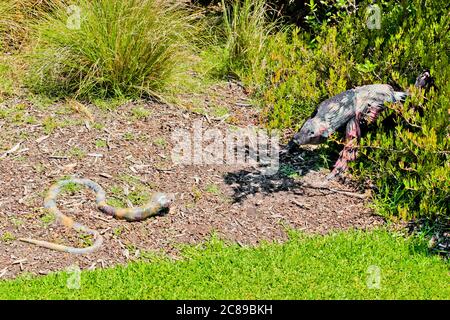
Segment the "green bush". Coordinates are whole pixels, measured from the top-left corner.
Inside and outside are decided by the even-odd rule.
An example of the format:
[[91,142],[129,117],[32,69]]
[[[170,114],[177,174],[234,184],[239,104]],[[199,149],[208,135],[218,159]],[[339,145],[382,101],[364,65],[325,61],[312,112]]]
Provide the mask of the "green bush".
[[[38,42],[31,56],[30,76],[27,83],[35,91],[55,95],[73,95],[93,97],[150,95],[160,97],[172,84],[177,84],[186,70],[186,66],[192,54],[192,40],[200,27],[195,23],[196,15],[189,12],[181,3],[156,0],[128,0],[120,1],[98,0],[93,1],[81,0],[73,10],[68,10],[67,6],[62,6],[53,13],[46,16],[45,21],[36,26]],[[77,11],[80,17],[78,24]]]
[[[450,157],[449,138],[450,70],[449,66],[450,36],[448,27],[450,23],[449,4],[443,0],[424,1],[415,0],[409,2],[383,1],[379,5],[381,16],[381,29],[369,29],[367,23],[369,1],[359,4],[357,11],[343,10],[334,21],[336,25],[331,27],[327,20],[323,21],[316,35],[293,28],[268,36],[265,48],[254,61],[254,68],[241,76],[253,94],[259,98],[266,111],[267,123],[270,128],[288,128],[296,130],[322,100],[352,87],[372,83],[389,83],[397,89],[411,89],[412,95],[403,105],[390,105],[376,123],[362,139],[361,157],[353,171],[363,179],[370,180],[376,185],[375,203],[379,212],[387,216],[398,216],[405,219],[423,216],[433,218],[440,215],[449,216]],[[432,71],[437,89],[426,94],[426,98],[411,86],[417,75],[426,67]]]
[[319,0],[300,1],[290,0],[268,0],[269,4],[273,8],[275,13],[286,22],[291,22],[311,34],[315,34],[319,33],[323,25],[333,25],[340,21],[347,15],[354,12],[357,9],[355,1],[345,0]]
[[336,28],[332,27],[325,30],[320,37],[315,38],[313,47],[305,34],[301,34],[299,28],[293,28],[288,31],[281,32],[269,38],[264,54],[255,64],[255,72],[244,77],[244,81],[250,86],[250,90],[260,97],[265,107],[268,128],[292,128],[297,129],[316,107],[321,100],[345,90],[348,84],[350,71],[353,62],[343,53],[336,40],[337,34]]
[[[412,96],[402,105],[391,105],[378,123],[374,133],[366,135],[362,142],[362,155],[355,171],[366,179],[370,179],[378,187],[375,202],[380,213],[404,218],[449,216],[450,192],[450,131],[449,123],[450,89],[450,70],[449,65],[450,37],[448,31],[450,20],[448,2],[439,0],[427,1],[426,7],[420,0],[415,0],[405,3],[385,2],[382,7],[382,25],[380,30],[369,30],[361,22],[362,17],[350,17],[342,29],[341,38],[345,48],[355,59],[357,66],[369,62],[374,66],[372,70],[358,69],[353,70],[353,77],[361,83],[372,81],[380,81],[397,84],[405,89],[424,68],[428,67],[435,78],[436,90],[432,90],[423,97],[423,93],[412,89]],[[390,123],[381,121],[386,117],[394,118],[394,124],[389,127],[384,126]]]

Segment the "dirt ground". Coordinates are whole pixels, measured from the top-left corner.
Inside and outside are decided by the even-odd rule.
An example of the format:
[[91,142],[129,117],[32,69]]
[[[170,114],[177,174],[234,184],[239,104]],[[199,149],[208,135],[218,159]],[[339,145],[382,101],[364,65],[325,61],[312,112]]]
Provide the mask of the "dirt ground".
[[[264,240],[284,241],[288,228],[323,234],[333,230],[353,228],[365,229],[383,224],[383,220],[373,214],[364,198],[338,191],[361,193],[352,183],[341,183],[324,179],[328,171],[317,167],[319,156],[314,150],[300,150],[292,155],[281,155],[280,171],[274,175],[263,175],[257,167],[248,164],[238,165],[176,165],[171,159],[171,152],[177,141],[172,141],[172,133],[179,128],[191,133],[194,120],[201,120],[204,129],[217,129],[222,131],[259,124],[256,108],[249,107],[249,101],[239,84],[229,83],[211,88],[209,94],[187,97],[186,108],[146,101],[127,102],[108,112],[92,105],[84,106],[64,101],[48,104],[25,97],[8,98],[0,104],[0,233],[0,278],[12,278],[22,274],[46,274],[76,264],[82,269],[103,268],[143,257],[148,252],[160,251],[176,257],[180,243],[200,243],[214,233],[225,239],[244,245],[255,245]],[[18,241],[22,236],[81,247],[89,244],[91,239],[58,225],[42,207],[46,190],[55,182],[65,176],[90,178],[104,187],[108,196],[129,205],[131,199],[139,200],[143,193],[158,191],[174,193],[176,200],[169,213],[139,222],[128,222],[116,220],[104,215],[95,208],[94,196],[90,191],[82,189],[63,194],[58,199],[59,209],[77,221],[100,231],[104,238],[103,248],[92,254],[79,256],[49,250]]]

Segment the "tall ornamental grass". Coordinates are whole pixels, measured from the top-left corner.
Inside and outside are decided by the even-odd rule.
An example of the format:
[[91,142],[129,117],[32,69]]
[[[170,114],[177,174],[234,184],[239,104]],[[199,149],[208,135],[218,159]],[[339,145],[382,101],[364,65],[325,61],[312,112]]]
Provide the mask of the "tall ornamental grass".
[[140,96],[145,95],[162,97],[169,87],[179,82],[192,53],[193,39],[199,28],[196,22],[196,15],[190,12],[179,2],[156,0],[125,0],[121,1],[101,0],[80,0],[76,5],[60,7],[45,17],[45,21],[36,25],[35,30],[38,41],[31,55],[31,66],[28,84],[34,91],[55,95],[73,95],[85,97]]

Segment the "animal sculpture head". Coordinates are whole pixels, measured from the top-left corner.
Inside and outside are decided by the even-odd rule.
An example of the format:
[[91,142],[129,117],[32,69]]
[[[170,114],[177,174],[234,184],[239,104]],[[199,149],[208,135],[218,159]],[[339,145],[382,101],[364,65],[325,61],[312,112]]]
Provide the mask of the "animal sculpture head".
[[426,70],[420,74],[416,79],[415,83],[415,87],[426,89],[428,89],[434,84],[434,80],[431,76],[429,70]]
[[171,205],[175,199],[175,194],[159,193],[160,192],[153,194],[152,199],[152,203],[158,204],[162,209],[168,209]]
[[293,140],[297,145],[316,144],[320,144],[328,138],[328,130],[327,125],[323,121],[318,118],[314,117],[307,120],[303,125],[299,132],[294,135]]

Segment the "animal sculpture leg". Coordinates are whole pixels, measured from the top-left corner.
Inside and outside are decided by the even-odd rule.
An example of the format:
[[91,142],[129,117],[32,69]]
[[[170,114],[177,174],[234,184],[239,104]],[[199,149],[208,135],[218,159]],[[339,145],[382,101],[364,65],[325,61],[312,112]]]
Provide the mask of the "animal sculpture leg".
[[375,120],[376,120],[383,109],[383,107],[377,106],[369,106],[369,107],[364,117],[368,124],[375,122]]
[[339,176],[348,169],[348,162],[355,160],[357,156],[358,146],[358,141],[361,135],[360,127],[360,123],[361,117],[359,113],[347,123],[346,132],[346,143],[343,149],[340,153],[339,157],[332,171],[327,178],[331,179]]

